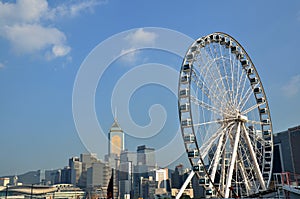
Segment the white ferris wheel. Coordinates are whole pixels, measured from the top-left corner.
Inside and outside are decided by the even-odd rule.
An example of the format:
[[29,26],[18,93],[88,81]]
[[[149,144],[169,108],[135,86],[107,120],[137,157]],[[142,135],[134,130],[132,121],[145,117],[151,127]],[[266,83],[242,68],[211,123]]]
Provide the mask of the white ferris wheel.
[[273,152],[272,126],[269,107],[261,80],[253,63],[243,47],[230,35],[220,32],[216,32],[196,40],[189,48],[183,61],[180,73],[178,96],[178,104],[181,130],[187,154],[193,169],[191,175],[196,174],[199,180],[199,184],[205,188],[206,197],[248,197],[261,191],[267,190],[271,179]]

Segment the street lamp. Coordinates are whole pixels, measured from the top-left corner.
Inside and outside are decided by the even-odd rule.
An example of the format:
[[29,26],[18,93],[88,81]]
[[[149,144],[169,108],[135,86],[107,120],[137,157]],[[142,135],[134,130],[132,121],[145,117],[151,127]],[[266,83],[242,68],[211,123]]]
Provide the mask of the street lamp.
[[6,185],[6,190],[5,199],[7,199],[8,195],[8,185]]
[[32,199],[33,191],[33,185],[35,184],[32,184],[31,187],[31,195],[30,199]]

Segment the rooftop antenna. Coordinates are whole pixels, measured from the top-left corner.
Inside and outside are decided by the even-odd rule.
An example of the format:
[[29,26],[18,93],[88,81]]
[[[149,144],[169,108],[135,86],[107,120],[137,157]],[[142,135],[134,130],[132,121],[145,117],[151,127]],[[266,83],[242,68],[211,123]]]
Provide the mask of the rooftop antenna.
[[117,121],[117,108],[115,106],[114,115],[114,121]]

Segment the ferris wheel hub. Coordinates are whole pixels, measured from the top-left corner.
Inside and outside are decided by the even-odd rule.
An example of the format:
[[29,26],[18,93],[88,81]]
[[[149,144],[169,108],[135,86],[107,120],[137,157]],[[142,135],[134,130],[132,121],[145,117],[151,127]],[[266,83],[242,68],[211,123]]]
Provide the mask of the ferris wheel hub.
[[246,123],[248,121],[248,117],[244,115],[239,114],[238,113],[237,118],[238,121]]

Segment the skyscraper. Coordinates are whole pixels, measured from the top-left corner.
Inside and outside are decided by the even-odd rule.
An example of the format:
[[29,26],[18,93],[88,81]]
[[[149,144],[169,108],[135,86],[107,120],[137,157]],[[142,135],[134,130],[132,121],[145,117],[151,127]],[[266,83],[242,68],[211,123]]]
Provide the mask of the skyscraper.
[[69,166],[71,170],[71,182],[74,186],[78,185],[79,178],[81,177],[82,169],[82,163],[78,157],[73,157],[69,159]]
[[155,159],[155,149],[153,148],[149,148],[144,145],[142,145],[137,147],[137,165],[143,165],[147,166],[148,170],[153,170],[155,167],[156,160]]
[[125,146],[124,139],[124,133],[122,129],[120,127],[118,123],[116,117],[114,121],[114,122],[111,127],[109,133],[109,150],[108,148],[109,155],[114,154],[116,154],[119,158],[121,153],[124,149],[124,144]]

